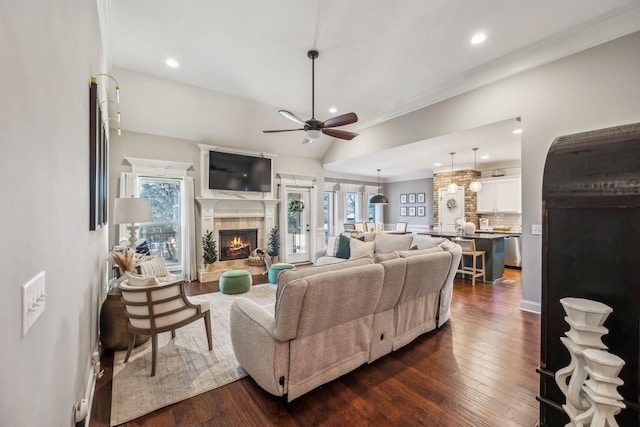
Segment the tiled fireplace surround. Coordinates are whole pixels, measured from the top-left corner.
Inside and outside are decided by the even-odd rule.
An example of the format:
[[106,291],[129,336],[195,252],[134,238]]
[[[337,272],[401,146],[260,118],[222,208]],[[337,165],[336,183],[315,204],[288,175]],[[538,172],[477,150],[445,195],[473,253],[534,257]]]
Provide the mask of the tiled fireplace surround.
[[[214,239],[218,240],[219,230],[244,229],[258,229],[257,239],[258,247],[267,250],[267,240],[270,230],[277,225],[276,218],[276,208],[279,200],[267,199],[253,199],[205,197],[197,197],[196,201],[200,209],[201,223],[201,230],[203,234],[209,230],[213,231]],[[223,272],[234,269],[242,269],[250,271],[252,275],[265,272],[265,267],[250,266],[247,259],[228,261],[217,261],[214,265],[213,271],[204,271],[201,266],[199,273],[199,281],[205,282],[218,280]]]

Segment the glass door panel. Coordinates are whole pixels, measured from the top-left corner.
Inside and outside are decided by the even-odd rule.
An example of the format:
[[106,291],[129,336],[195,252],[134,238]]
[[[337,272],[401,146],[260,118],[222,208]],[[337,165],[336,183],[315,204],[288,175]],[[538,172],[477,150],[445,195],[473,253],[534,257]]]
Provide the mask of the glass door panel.
[[286,253],[288,262],[301,262],[310,261],[310,245],[311,241],[310,216],[311,207],[310,204],[310,190],[305,188],[301,189],[294,189],[287,187],[287,216]]

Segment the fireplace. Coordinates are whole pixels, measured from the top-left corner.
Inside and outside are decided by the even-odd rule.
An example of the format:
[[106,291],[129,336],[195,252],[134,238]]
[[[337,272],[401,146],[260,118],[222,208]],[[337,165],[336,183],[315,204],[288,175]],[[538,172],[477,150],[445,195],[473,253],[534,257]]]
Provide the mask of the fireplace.
[[224,261],[244,259],[248,258],[252,251],[256,249],[257,245],[257,241],[258,229],[232,229],[230,230],[219,230],[220,261]]

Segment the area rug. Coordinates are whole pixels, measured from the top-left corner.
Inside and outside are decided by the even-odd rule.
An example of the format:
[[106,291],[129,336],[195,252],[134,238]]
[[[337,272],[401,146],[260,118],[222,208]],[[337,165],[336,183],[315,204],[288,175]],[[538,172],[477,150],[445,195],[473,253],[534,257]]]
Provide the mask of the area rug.
[[111,426],[121,424],[161,408],[227,384],[246,376],[246,372],[238,363],[233,352],[230,336],[229,320],[231,303],[238,297],[248,298],[261,305],[274,304],[276,286],[268,284],[252,286],[249,292],[236,295],[228,295],[218,292],[197,296],[210,300],[213,346],[213,350],[209,353],[203,320],[196,321],[177,330],[175,339],[171,339],[170,332],[159,334],[156,375],[151,378],[151,340],[134,349],[128,363],[124,363],[126,351],[115,352],[114,359],[112,387]]

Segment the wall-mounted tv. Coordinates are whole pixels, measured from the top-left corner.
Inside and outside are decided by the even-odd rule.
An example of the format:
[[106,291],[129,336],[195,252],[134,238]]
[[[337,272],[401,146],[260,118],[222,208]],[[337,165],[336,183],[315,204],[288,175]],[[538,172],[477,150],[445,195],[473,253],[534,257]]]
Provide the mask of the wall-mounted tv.
[[209,189],[218,190],[259,192],[271,192],[271,158],[266,158],[227,153],[215,151],[209,151]]

